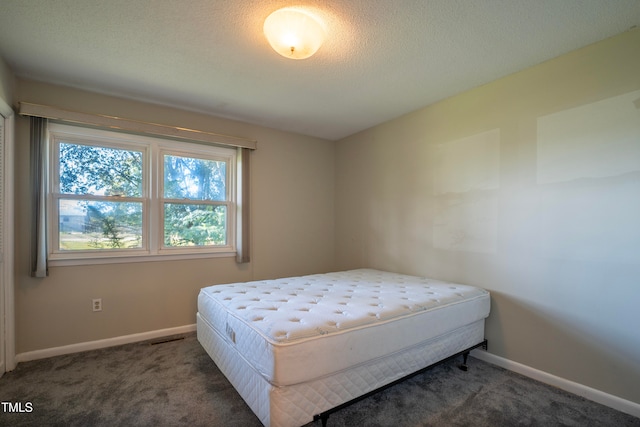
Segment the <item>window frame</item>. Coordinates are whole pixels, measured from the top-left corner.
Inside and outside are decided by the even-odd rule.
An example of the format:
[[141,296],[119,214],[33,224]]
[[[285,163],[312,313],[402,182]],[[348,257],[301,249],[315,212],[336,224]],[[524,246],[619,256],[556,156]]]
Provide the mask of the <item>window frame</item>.
[[[111,263],[118,262],[141,262],[159,260],[205,258],[236,255],[237,165],[237,149],[209,144],[105,130],[54,122],[48,124],[48,175],[47,195],[48,261],[50,266]],[[99,200],[129,201],[142,202],[142,248],[75,251],[61,250],[59,245],[60,219],[58,204],[59,199],[92,199],[96,196],[60,194],[59,144],[65,142],[137,151],[142,152],[143,160],[142,197],[100,196]],[[227,206],[226,217],[226,245],[164,247],[164,196],[163,191],[164,179],[163,170],[164,154],[179,155],[184,157],[199,158],[226,162],[226,187],[227,197],[223,204]]]
[[205,251],[203,246],[195,248],[188,246],[169,247],[164,245],[164,209],[166,203],[176,202],[180,199],[164,198],[164,154],[193,158],[195,154],[200,154],[199,159],[222,161],[226,161],[226,180],[225,184],[226,196],[225,201],[205,201],[194,199],[187,199],[182,202],[189,204],[221,205],[226,207],[226,241],[227,245],[206,246],[206,248],[215,248],[214,252],[227,251],[235,254],[235,242],[236,194],[235,175],[236,156],[237,150],[225,148],[226,155],[218,150],[200,150],[193,148],[187,152],[177,147],[169,147],[165,145],[160,148],[156,165],[159,169],[157,174],[159,219],[158,236],[158,249],[160,253],[174,254],[200,252]]

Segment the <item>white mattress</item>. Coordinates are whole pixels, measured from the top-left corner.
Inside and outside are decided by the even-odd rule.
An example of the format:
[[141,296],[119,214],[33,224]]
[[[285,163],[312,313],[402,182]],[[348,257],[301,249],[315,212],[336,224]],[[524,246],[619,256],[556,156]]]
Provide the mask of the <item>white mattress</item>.
[[252,369],[267,382],[275,386],[286,386],[317,380],[347,369],[351,369],[423,344],[434,338],[486,318],[489,313],[489,293],[479,288],[429,279],[366,269],[283,279],[211,286],[202,289],[198,297],[198,315],[219,334],[229,347],[235,349]]

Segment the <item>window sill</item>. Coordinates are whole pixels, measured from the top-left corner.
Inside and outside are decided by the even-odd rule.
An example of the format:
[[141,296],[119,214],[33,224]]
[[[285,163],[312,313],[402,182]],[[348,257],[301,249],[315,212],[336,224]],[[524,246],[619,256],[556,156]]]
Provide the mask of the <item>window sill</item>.
[[230,251],[226,252],[213,252],[197,254],[173,254],[151,255],[146,254],[142,255],[110,256],[112,257],[93,257],[54,259],[48,259],[48,267],[59,267],[106,264],[115,264],[132,263],[164,261],[185,260],[213,258],[233,257],[237,256],[235,251]]

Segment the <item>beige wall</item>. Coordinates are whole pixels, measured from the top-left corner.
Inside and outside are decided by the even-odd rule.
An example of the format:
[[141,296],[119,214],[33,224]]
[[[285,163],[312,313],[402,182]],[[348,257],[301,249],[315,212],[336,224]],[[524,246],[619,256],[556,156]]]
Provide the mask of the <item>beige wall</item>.
[[336,258],[340,269],[366,266],[483,286],[492,292],[492,312],[486,328],[491,353],[640,404],[640,198],[640,30],[634,30],[464,93],[339,141],[336,168]]
[[[258,140],[258,148],[252,156],[252,216],[253,244],[252,263],[240,266],[231,258],[50,268],[50,276],[43,279],[31,278],[29,274],[29,221],[31,211],[29,197],[20,197],[16,207],[16,349],[18,353],[186,325],[195,323],[197,290],[206,285],[329,271],[334,269],[334,210],[335,142],[287,133],[194,113],[57,86],[18,79],[16,101],[40,103],[77,111],[118,116],[132,119],[204,130]],[[29,194],[29,162],[28,119],[18,118],[16,122],[17,164],[16,194]],[[91,298],[103,298],[103,311],[95,314],[91,309]]]

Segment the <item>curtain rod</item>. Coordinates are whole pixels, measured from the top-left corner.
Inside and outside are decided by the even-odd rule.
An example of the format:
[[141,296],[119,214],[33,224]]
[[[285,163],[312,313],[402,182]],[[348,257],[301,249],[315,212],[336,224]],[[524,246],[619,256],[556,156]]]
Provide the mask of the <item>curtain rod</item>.
[[147,134],[185,139],[194,141],[252,149],[257,149],[257,141],[248,139],[185,128],[132,120],[113,116],[76,112],[48,106],[24,102],[19,102],[19,114],[23,116],[32,116],[96,126]]

